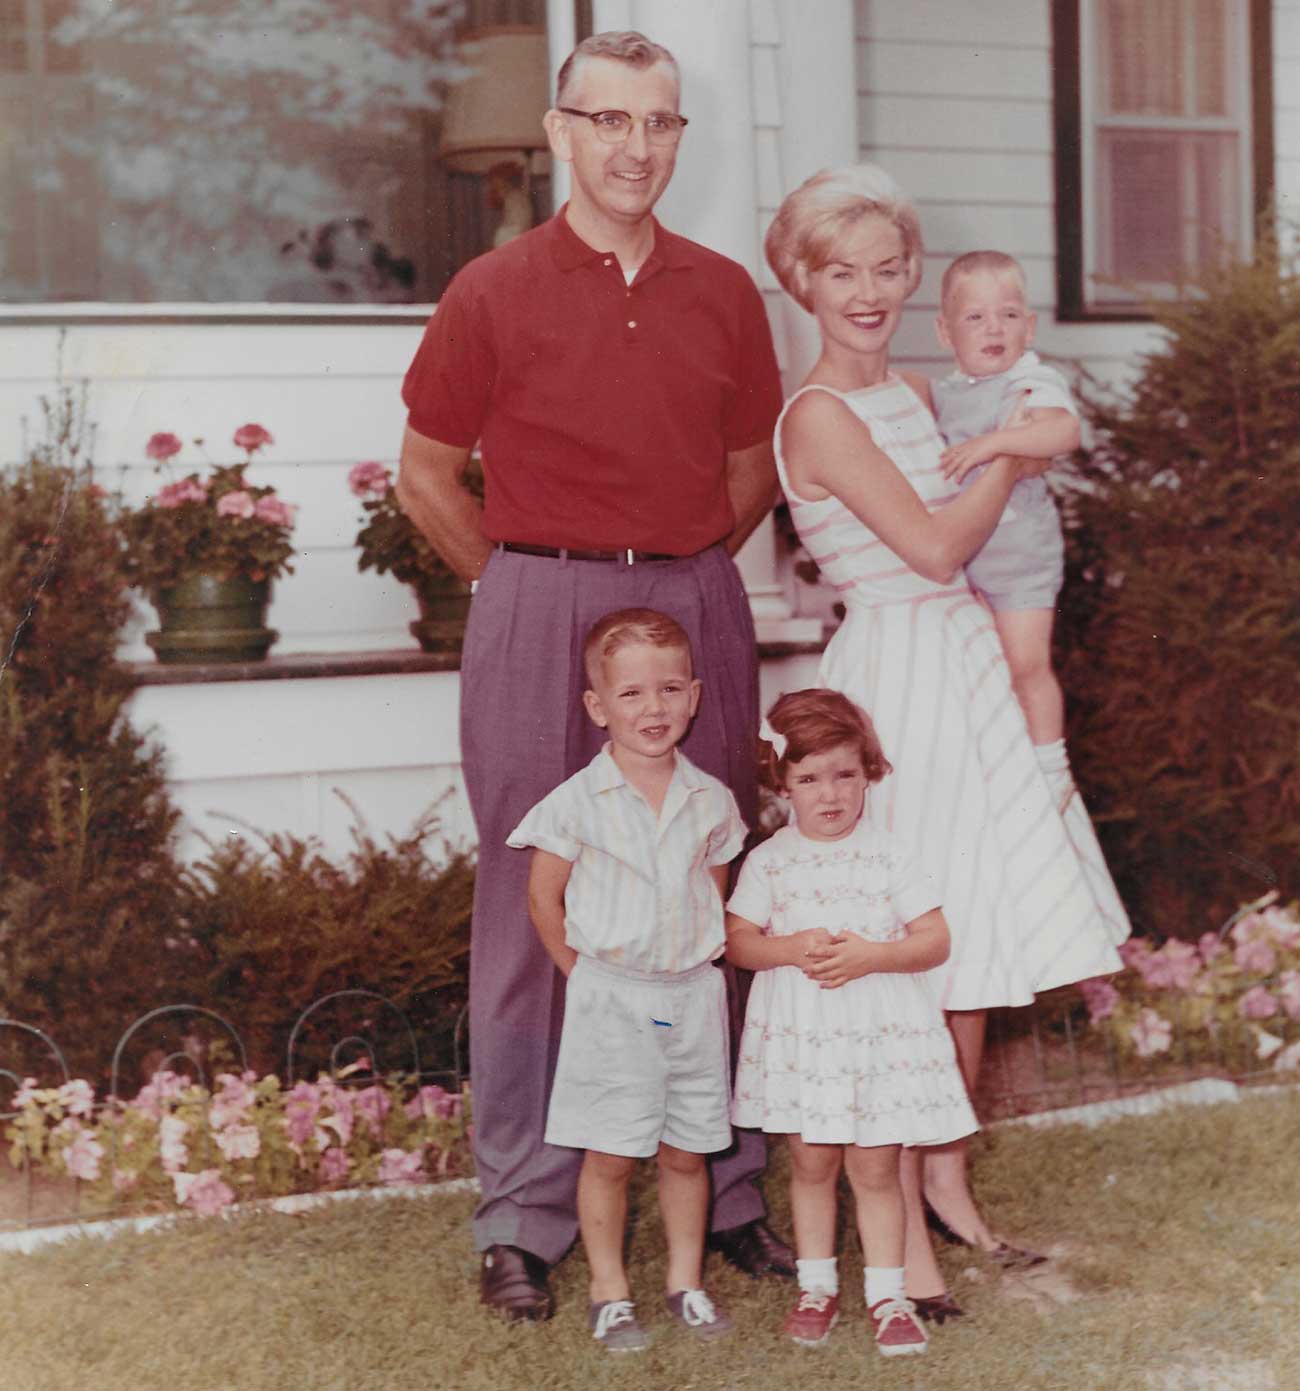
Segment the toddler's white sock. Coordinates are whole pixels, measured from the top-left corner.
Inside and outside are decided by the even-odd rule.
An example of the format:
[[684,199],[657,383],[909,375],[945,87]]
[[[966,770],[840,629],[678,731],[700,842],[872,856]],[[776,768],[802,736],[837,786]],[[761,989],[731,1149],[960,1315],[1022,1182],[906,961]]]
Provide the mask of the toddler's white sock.
[[901,1266],[896,1268],[882,1267],[866,1267],[864,1271],[864,1285],[866,1302],[869,1309],[884,1299],[904,1299],[904,1270]]
[[817,1259],[797,1259],[796,1264],[798,1284],[801,1291],[810,1291],[817,1290],[833,1295],[838,1294],[837,1258],[832,1257]]
[[1034,746],[1038,762],[1058,810],[1063,810],[1073,794],[1075,789],[1064,738],[1049,743]]

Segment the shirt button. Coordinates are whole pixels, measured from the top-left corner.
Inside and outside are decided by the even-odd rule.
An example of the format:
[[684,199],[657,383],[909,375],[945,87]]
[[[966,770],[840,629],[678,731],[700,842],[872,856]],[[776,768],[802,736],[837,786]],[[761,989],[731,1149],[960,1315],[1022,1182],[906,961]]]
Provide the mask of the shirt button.
[[611,266],[613,263],[612,258],[606,258],[603,263],[606,266]]
[[629,328],[633,329],[637,327],[637,323],[635,320],[631,320],[626,324]]

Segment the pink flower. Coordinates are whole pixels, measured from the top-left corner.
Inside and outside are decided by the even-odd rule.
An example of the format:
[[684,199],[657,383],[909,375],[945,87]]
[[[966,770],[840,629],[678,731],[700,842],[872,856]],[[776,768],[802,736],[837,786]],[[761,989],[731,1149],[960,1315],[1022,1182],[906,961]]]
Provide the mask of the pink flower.
[[188,1161],[188,1152],[183,1138],[188,1128],[188,1123],[175,1115],[165,1115],[159,1123],[160,1141],[160,1155],[164,1170],[173,1174],[182,1169]]
[[272,435],[263,427],[257,424],[249,423],[238,428],[234,433],[233,442],[237,448],[244,450],[251,454],[263,447],[274,443]]
[[408,1153],[398,1148],[389,1148],[382,1152],[379,1170],[379,1180],[386,1185],[397,1185],[421,1182],[427,1178],[420,1151]]
[[322,1118],[321,1125],[334,1131],[340,1145],[347,1145],[354,1130],[356,1108],[353,1096],[346,1088],[332,1086],[329,1092],[329,1100],[335,1114]]
[[170,1070],[160,1070],[154,1074],[150,1082],[144,1086],[130,1105],[155,1121],[161,1119],[163,1103],[180,1097],[184,1090],[185,1082],[181,1076]]
[[63,1148],[63,1158],[69,1174],[75,1178],[87,1181],[94,1181],[100,1177],[100,1163],[105,1152],[102,1144],[76,1121],[70,1119],[57,1129],[63,1132],[65,1127],[71,1127],[72,1140]]
[[115,1192],[120,1194],[128,1191],[136,1185],[139,1175],[130,1171],[114,1168],[112,1176],[112,1185]]
[[1282,973],[1277,995],[1287,1015],[1293,1020],[1300,1019],[1300,970],[1287,970]]
[[1243,1018],[1255,1020],[1267,1019],[1276,1014],[1278,1007],[1277,999],[1261,985],[1257,985],[1244,993],[1238,1001],[1238,1010]]
[[382,497],[386,495],[391,485],[389,470],[379,461],[366,461],[355,464],[348,474],[349,485],[354,494],[360,497]]
[[88,1117],[93,1113],[94,1093],[90,1083],[83,1079],[73,1079],[63,1085],[59,1090],[59,1101],[71,1116]]
[[232,1162],[238,1159],[256,1159],[260,1153],[260,1135],[256,1127],[251,1125],[236,1123],[216,1132],[215,1137],[216,1144],[226,1159]]
[[209,1113],[210,1123],[214,1129],[219,1129],[242,1120],[255,1103],[255,1092],[246,1080],[230,1073],[223,1073],[216,1076],[219,1089],[213,1097]]
[[273,495],[266,495],[258,499],[254,509],[255,515],[260,519],[274,525],[289,527],[293,525],[297,508]]
[[350,1166],[346,1151],[336,1146],[325,1150],[320,1159],[319,1174],[322,1183],[333,1183],[341,1181],[346,1178]]
[[1152,952],[1151,944],[1147,939],[1138,937],[1130,937],[1118,947],[1117,951],[1121,959],[1126,966],[1140,971],[1142,965]]
[[1226,950],[1218,932],[1214,931],[1207,931],[1200,936],[1198,943],[1198,948],[1202,959],[1207,966]]
[[197,479],[191,477],[163,486],[153,500],[156,507],[167,509],[177,508],[189,502],[204,503],[207,498],[206,485]]
[[1089,1013],[1089,1023],[1096,1024],[1110,1017],[1121,994],[1111,982],[1102,978],[1095,978],[1080,982],[1079,986]]
[[1285,949],[1300,945],[1300,919],[1293,917],[1289,911],[1276,907],[1265,909],[1262,915],[1271,930],[1274,941]]
[[217,500],[216,511],[219,516],[233,517],[247,519],[254,516],[255,507],[252,496],[246,490],[236,490],[224,494]]
[[190,1208],[201,1216],[213,1216],[234,1201],[234,1191],[221,1180],[219,1172],[214,1169],[207,1169],[197,1174],[173,1173],[173,1180],[177,1202]]
[[285,1103],[285,1124],[291,1146],[300,1153],[315,1132],[317,1115],[321,1100],[320,1088],[305,1081],[300,1081],[290,1090]]
[[1201,968],[1200,956],[1196,948],[1189,943],[1176,939],[1170,939],[1138,968],[1143,974],[1147,985],[1153,988],[1186,990],[1191,986]]
[[1261,938],[1267,938],[1269,934],[1267,921],[1261,913],[1253,912],[1239,920],[1232,928],[1231,935],[1234,941],[1240,945]]
[[381,1133],[384,1121],[389,1111],[391,1103],[386,1091],[379,1086],[373,1085],[362,1090],[355,1095],[355,1107],[357,1112],[365,1121],[373,1137],[378,1138]]
[[1252,974],[1268,975],[1276,968],[1276,951],[1262,936],[1242,941],[1234,950],[1234,959],[1237,965],[1242,971]]
[[144,450],[146,457],[162,462],[178,454],[182,448],[182,442],[175,434],[164,432],[159,432],[152,435],[147,442]]
[[1130,1035],[1139,1057],[1146,1057],[1169,1050],[1172,1038],[1172,1025],[1154,1010],[1149,1008],[1143,1008],[1131,1028]]
[[15,1111],[19,1110],[31,1103],[40,1090],[37,1079],[33,1077],[24,1077],[13,1097],[12,1106]]

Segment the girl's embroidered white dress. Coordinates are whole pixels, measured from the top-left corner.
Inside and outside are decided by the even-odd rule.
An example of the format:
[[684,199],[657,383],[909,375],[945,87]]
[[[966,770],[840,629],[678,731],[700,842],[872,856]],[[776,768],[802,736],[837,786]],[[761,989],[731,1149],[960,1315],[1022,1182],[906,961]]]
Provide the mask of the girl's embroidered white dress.
[[[794,966],[758,970],[754,975],[738,1057],[733,1114],[735,1124],[776,1133],[798,1133],[807,1142],[863,1145],[944,1143],[977,1129],[955,1057],[951,1037],[925,974],[872,973],[827,991]],[[849,835],[836,841],[811,841],[790,824],[753,850],[745,862],[728,909],[777,937],[820,927],[834,934],[847,930],[874,942],[896,941],[906,936],[903,924],[938,905],[938,892],[897,839],[872,827],[864,816]]]
[[[847,607],[846,618],[825,651],[819,671],[820,684],[843,692],[869,712],[894,772],[869,793],[872,824],[898,833],[937,884],[954,945],[948,962],[931,973],[944,1008],[960,1010],[1027,1004],[1036,992],[1121,969],[1115,948],[1131,931],[1080,796],[1058,809],[1040,771],[991,617],[961,576],[946,586],[919,576],[836,498],[808,501],[793,494],[781,455],[777,424],[777,459],[782,485],[802,543]],[[891,374],[880,385],[837,395],[858,417],[932,512],[958,495],[940,471],[941,441],[930,413],[904,380]]]

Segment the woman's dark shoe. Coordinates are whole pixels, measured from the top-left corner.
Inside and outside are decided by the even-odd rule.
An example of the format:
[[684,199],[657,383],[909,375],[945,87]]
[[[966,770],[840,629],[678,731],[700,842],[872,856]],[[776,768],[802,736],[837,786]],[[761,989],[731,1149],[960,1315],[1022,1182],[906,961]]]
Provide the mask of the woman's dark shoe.
[[1004,1270],[1024,1270],[1045,1263],[1049,1258],[1040,1253],[1001,1242],[995,1247],[987,1250],[967,1240],[950,1227],[927,1201],[925,1207],[927,1227],[946,1242],[981,1251]]
[[792,1249],[774,1234],[763,1220],[758,1219],[741,1225],[710,1233],[707,1243],[709,1248],[722,1254],[727,1261],[743,1273],[756,1278],[768,1273],[793,1278],[796,1274],[795,1259]]
[[1016,1247],[1004,1242],[1000,1242],[995,1248],[984,1253],[1003,1269],[1013,1271],[1029,1269],[1045,1263],[1049,1258],[1044,1254],[1027,1249]]
[[480,1301],[512,1321],[545,1321],[554,1313],[554,1302],[547,1281],[549,1268],[544,1260],[532,1253],[511,1245],[491,1245],[483,1254],[480,1288]]
[[932,1297],[910,1297],[916,1313],[922,1320],[940,1325],[951,1319],[965,1317],[965,1312],[955,1301],[949,1291],[945,1290],[940,1295]]

